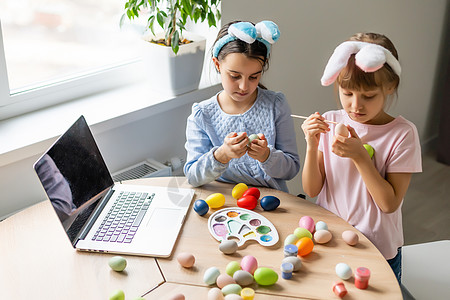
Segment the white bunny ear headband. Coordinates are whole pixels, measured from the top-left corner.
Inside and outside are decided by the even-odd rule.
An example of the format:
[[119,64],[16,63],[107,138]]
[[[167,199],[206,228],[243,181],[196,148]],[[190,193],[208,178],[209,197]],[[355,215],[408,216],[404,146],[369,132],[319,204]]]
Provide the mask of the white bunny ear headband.
[[356,41],[347,41],[342,43],[335,49],[326,66],[320,83],[324,86],[331,85],[336,79],[342,69],[346,66],[351,55],[355,53],[355,64],[362,70],[366,72],[374,72],[382,67],[386,62],[399,77],[401,73],[401,67],[398,61],[389,50],[379,45],[371,43]]
[[280,37],[280,32],[277,25],[271,21],[262,21],[254,25],[249,22],[240,22],[231,24],[228,29],[228,34],[219,39],[215,44],[213,50],[213,57],[217,58],[220,51],[226,44],[237,39],[241,40],[251,45],[255,40],[257,40],[265,44],[267,48],[267,57],[270,51],[271,45],[275,43]]

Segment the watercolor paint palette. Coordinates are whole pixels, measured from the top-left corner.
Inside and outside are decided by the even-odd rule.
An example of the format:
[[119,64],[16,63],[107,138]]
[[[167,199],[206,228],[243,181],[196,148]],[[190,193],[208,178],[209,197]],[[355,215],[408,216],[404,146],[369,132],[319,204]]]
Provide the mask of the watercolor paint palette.
[[264,246],[271,246],[277,243],[279,239],[278,233],[274,225],[265,217],[253,211],[237,207],[233,207],[231,208],[225,208],[216,212],[209,217],[208,224],[209,231],[214,238],[220,242],[232,238],[238,239],[237,246],[242,246],[246,241],[253,240]]

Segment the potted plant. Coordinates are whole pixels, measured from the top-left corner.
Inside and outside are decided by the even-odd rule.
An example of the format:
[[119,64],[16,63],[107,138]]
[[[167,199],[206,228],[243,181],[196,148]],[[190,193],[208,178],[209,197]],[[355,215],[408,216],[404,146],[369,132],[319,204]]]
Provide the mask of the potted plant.
[[121,27],[127,17],[131,21],[140,16],[145,15],[147,19],[147,33],[143,35],[143,39],[146,43],[146,48],[152,48],[152,51],[144,50],[144,62],[149,70],[148,75],[149,81],[155,90],[176,95],[196,89],[200,80],[205,52],[206,38],[187,32],[185,27],[188,20],[195,23],[199,21],[203,22],[207,21],[209,27],[215,26],[221,17],[219,9],[220,0],[126,0],[125,11],[120,20]]

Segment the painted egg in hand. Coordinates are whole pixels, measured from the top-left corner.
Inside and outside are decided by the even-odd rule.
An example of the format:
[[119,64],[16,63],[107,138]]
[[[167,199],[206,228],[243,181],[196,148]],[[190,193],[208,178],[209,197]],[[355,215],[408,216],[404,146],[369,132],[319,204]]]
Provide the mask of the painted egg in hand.
[[267,211],[271,211],[276,209],[280,204],[280,200],[277,197],[273,196],[266,196],[261,199],[260,204],[263,209]]
[[335,128],[335,135],[339,135],[341,136],[348,137],[349,133],[348,129],[344,124],[340,123],[338,123]]

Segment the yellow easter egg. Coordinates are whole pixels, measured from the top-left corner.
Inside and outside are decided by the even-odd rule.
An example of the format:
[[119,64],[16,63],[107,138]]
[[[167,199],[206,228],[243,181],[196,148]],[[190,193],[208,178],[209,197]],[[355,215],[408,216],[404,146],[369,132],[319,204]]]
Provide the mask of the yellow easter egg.
[[223,194],[219,193],[214,193],[210,195],[205,199],[205,200],[207,204],[208,204],[210,208],[218,208],[222,207],[225,203],[225,197]]
[[232,193],[232,197],[236,199],[237,200],[241,198],[246,190],[248,189],[248,186],[244,183],[239,183],[233,188]]

